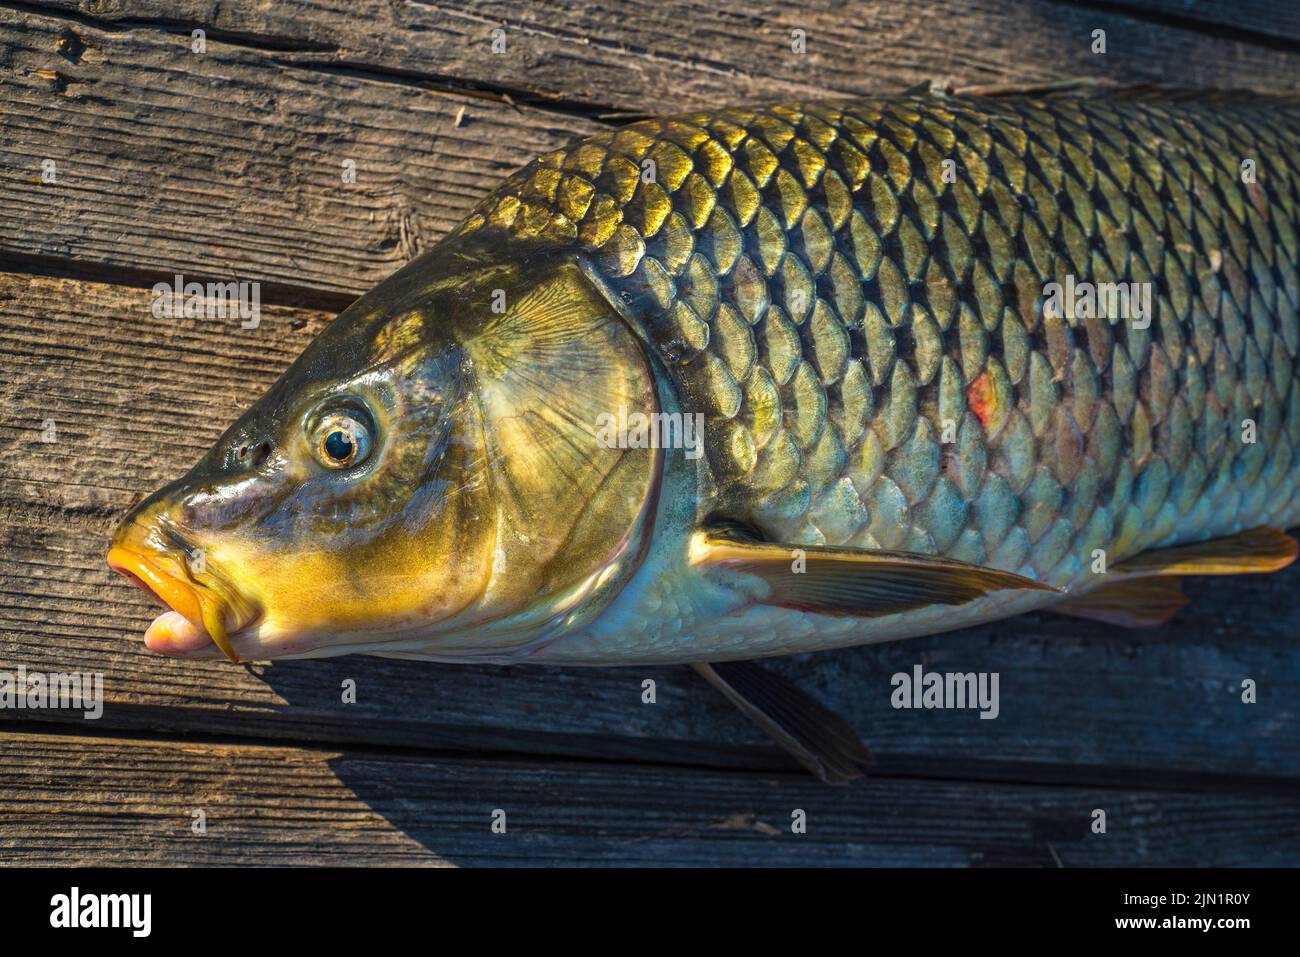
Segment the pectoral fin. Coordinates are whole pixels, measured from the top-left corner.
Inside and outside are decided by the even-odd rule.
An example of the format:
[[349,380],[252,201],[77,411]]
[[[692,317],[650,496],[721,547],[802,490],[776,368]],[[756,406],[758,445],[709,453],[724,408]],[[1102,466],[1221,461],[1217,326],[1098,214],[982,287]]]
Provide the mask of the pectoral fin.
[[715,664],[693,664],[693,668],[807,769],[825,783],[840,784],[862,777],[875,760],[847,721],[780,676],[748,660]]
[[959,605],[1005,589],[1059,592],[1052,586],[1006,571],[919,554],[832,547],[779,545],[755,541],[727,532],[701,532],[693,550],[693,559],[698,566],[755,575],[768,584],[768,594],[758,600],[767,604],[830,615],[879,617],[937,604]]

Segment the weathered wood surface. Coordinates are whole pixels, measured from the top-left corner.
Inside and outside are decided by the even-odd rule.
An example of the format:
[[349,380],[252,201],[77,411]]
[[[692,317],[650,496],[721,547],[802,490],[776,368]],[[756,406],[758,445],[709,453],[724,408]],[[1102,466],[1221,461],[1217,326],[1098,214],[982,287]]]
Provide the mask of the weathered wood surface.
[[[27,864],[233,864],[255,860],[267,864],[728,865],[1046,866],[1286,864],[1300,835],[1300,804],[1288,797],[883,779],[868,787],[828,788],[803,775],[738,773],[614,764],[411,757],[370,752],[14,733],[6,743],[21,758],[6,762],[6,787],[0,789],[0,842],[7,862]],[[1106,834],[1093,834],[1089,825],[1097,808],[1106,811]],[[505,811],[505,834],[490,831],[496,810]],[[806,833],[791,832],[796,809],[806,815]],[[196,810],[204,812],[205,834],[193,834]]]
[[[359,295],[455,223],[492,182],[537,154],[600,125],[590,114],[612,109],[648,112],[766,99],[896,90],[941,76],[967,83],[1057,80],[1064,76],[1103,76],[1132,82],[1174,78],[1191,85],[1300,90],[1300,53],[1267,49],[1054,3],[946,0],[926,4],[920,17],[911,3],[862,4],[851,11],[828,0],[806,6],[767,2],[742,15],[708,3],[632,4],[608,10],[582,4],[374,5],[375,17],[356,16],[353,3],[220,4],[230,42],[215,30],[203,55],[190,53],[189,18],[160,1],[161,23],[100,21],[0,8],[6,115],[0,162],[9,172],[0,202],[0,245],[16,252],[165,275],[178,269],[196,277],[227,277]],[[518,85],[521,72],[564,93],[562,110],[452,94],[447,74],[501,89]],[[509,8],[534,12],[503,56],[489,53],[490,32]],[[1090,53],[1090,32],[1099,24],[1110,30],[1107,54]],[[790,24],[809,31],[809,53],[790,52]],[[42,159],[53,159],[62,171],[57,186],[39,182]],[[356,161],[357,184],[342,184],[342,162]],[[268,50],[237,41],[269,30]],[[326,48],[309,54],[280,49],[305,42]]]
[[[1251,44],[1276,44],[1288,49],[1295,49],[1300,37],[1300,7],[1291,0],[1243,0],[1239,2],[1225,2],[1221,0],[1111,0],[1094,5],[1128,12],[1132,15],[1161,23],[1240,38]],[[1064,0],[1086,8],[1093,5],[1092,0]]]
[[[279,62],[416,79],[570,110],[642,114],[786,97],[880,92],[948,76],[970,83],[1048,81],[1077,76],[1109,76],[1131,81],[1177,81],[1194,86],[1295,84],[1284,72],[1290,59],[1257,50],[1234,36],[1300,36],[1300,17],[1289,0],[1250,0],[1240,3],[1181,0],[1127,0],[1102,4],[1017,0],[928,0],[924,3],[753,0],[742,4],[719,4],[703,0],[622,1],[594,4],[571,0],[456,2],[433,0],[373,5],[364,17],[349,0],[303,0],[293,3],[210,3],[205,0],[39,0],[32,5],[79,16],[84,23],[105,22],[168,32],[184,40],[198,26],[211,37],[274,52]],[[1091,33],[1098,28],[1107,32],[1107,55],[1091,53]],[[793,30],[805,31],[807,53],[795,54],[790,43]],[[505,52],[489,50],[492,29],[506,31]],[[1154,12],[1192,29],[1172,29],[1143,17]],[[1222,27],[1233,27],[1234,38],[1221,38]]]
[[[1044,846],[1052,842],[1063,863],[1294,863],[1300,856],[1292,808],[1300,788],[1300,612],[1293,602],[1300,573],[1197,583],[1197,602],[1168,627],[1139,635],[1044,615],[927,639],[771,663],[847,716],[879,754],[881,778],[845,791],[828,791],[785,771],[790,763],[687,669],[453,668],[361,658],[251,666],[173,662],[146,654],[138,639],[152,607],[102,565],[107,533],[130,502],[185,469],[342,305],[440,236],[498,177],[540,151],[629,114],[738,101],[892,90],[938,76],[979,83],[1081,76],[1300,91],[1300,46],[1286,6],[1273,4],[1068,4],[1001,1],[718,6],[688,0],[595,7],[574,3],[373,4],[366,16],[344,0],[226,3],[58,0],[0,7],[0,668],[103,671],[108,705],[97,723],[57,713],[0,711],[0,860],[257,862],[1057,863]],[[152,318],[147,287],[179,270],[189,279],[249,278],[263,282],[262,325]],[[917,664],[940,670],[1000,672],[1003,714],[894,711],[888,678]],[[236,814],[234,829],[190,840],[187,797],[167,797],[169,780]],[[505,803],[542,823],[517,839],[489,836],[486,814]],[[1085,820],[1092,807],[1126,808],[1126,830],[1090,843]],[[788,834],[790,794],[828,827],[797,839]],[[508,54],[488,54],[489,30],[506,26]],[[1087,52],[1092,28],[1108,30],[1106,57]],[[808,30],[809,54],[788,53],[792,28]],[[190,29],[208,30],[207,53],[189,52]],[[1259,682],[1259,704],[1240,703],[1244,678]],[[40,183],[41,159],[56,160],[57,183]],[[343,679],[358,681],[357,704],[340,702]],[[643,679],[657,681],[658,703],[641,704]],[[358,183],[341,183],[342,160],[356,160]],[[48,418],[59,441],[39,441]],[[1226,39],[1214,27],[1238,20]]]

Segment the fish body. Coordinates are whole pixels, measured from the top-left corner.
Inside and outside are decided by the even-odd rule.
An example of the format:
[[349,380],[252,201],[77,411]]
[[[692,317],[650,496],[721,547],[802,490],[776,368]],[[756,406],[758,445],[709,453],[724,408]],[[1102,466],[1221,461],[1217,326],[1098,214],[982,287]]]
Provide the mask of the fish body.
[[[1084,597],[1110,583],[1143,578],[1124,566],[1154,553],[1300,520],[1300,248],[1300,105],[1260,96],[1114,92],[1103,95],[908,96],[695,113],[631,124],[545,155],[503,182],[444,240],[349,308],[190,474],[140,505],[116,534],[111,560],[172,606],[149,645],[170,654],[209,656],[223,640],[238,658],[294,657],[361,652],[426,659],[620,664],[717,661],[798,652],[933,633]],[[1202,553],[1167,567],[1213,571]],[[202,572],[183,556],[203,551]]]

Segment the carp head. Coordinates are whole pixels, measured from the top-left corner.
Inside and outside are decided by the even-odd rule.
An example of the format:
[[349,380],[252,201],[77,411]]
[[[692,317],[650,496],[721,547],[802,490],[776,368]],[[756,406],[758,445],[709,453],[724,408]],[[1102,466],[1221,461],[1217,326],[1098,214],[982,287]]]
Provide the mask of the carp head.
[[658,449],[609,447],[596,425],[603,414],[658,409],[656,379],[642,343],[574,262],[543,253],[502,261],[488,252],[439,247],[402,269],[342,313],[186,475],[149,496],[128,514],[113,537],[108,563],[167,607],[144,634],[147,647],[165,655],[246,660],[368,652],[441,658],[505,660],[524,653],[593,613],[632,571],[649,532],[661,466]]

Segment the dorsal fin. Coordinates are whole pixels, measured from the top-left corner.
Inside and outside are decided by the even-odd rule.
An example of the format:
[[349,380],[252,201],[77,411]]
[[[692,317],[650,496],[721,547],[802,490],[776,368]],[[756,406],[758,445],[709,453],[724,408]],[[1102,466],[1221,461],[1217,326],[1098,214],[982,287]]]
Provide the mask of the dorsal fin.
[[[1118,85],[1088,76],[1061,80],[1019,83],[983,84],[960,86],[949,84],[946,89],[947,94],[957,96],[977,96],[982,97],[1015,96],[1035,97],[1073,95],[1085,92],[1095,92],[1101,89],[1118,89]],[[1150,84],[1143,84],[1140,88],[1149,90],[1153,88]]]

